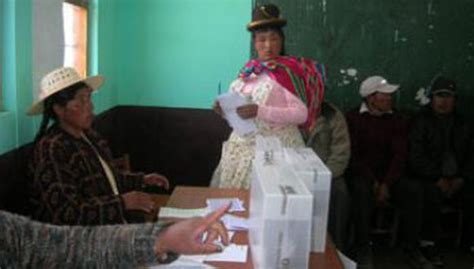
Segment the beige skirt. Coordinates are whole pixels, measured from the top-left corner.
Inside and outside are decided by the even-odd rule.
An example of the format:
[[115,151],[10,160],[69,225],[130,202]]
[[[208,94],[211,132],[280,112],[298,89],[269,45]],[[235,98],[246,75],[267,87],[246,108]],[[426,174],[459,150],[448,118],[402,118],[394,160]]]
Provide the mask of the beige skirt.
[[255,154],[256,135],[267,136],[275,136],[279,138],[283,146],[293,148],[304,147],[304,142],[297,126],[287,126],[285,127],[276,129],[262,128],[255,134],[244,137],[239,136],[234,133],[231,134],[229,139],[223,145],[220,163],[214,172],[211,182],[211,187],[249,189],[252,164]]

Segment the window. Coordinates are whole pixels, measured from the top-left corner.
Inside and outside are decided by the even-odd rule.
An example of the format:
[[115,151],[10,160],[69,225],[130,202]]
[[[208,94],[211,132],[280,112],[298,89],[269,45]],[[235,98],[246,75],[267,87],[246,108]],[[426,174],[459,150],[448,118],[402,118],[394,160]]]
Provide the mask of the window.
[[64,66],[74,67],[81,76],[85,77],[87,74],[87,31],[88,27],[87,23],[88,19],[88,11],[86,2],[80,0],[72,1],[74,0],[69,0],[63,4],[64,32],[64,38],[65,42],[64,47]]

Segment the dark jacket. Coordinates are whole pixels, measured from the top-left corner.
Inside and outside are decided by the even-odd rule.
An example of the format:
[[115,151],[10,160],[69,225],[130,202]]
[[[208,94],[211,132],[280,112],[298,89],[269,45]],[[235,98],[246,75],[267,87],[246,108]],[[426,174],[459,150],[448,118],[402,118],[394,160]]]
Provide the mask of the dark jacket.
[[[125,222],[125,211],[123,201],[120,195],[114,195],[104,170],[93,148],[83,139],[74,137],[55,125],[36,143],[31,167],[32,179],[32,188],[33,218],[40,221],[61,225],[74,225],[113,224]],[[95,132],[89,130],[85,134],[104,160],[108,163],[114,174],[118,185],[119,193],[123,193],[134,190],[142,190],[143,174],[127,174],[116,169],[111,165],[112,157],[106,142]]]
[[[448,176],[455,177],[471,178],[474,164],[473,159],[474,148],[471,130],[468,124],[456,113],[448,117],[438,117],[429,106],[422,109],[418,115],[412,121],[409,134],[409,171],[410,175],[423,180],[436,181],[442,177]],[[447,151],[451,151],[457,167],[455,175],[447,175],[443,174],[443,162]],[[451,125],[446,129],[449,131],[445,131],[446,125]]]

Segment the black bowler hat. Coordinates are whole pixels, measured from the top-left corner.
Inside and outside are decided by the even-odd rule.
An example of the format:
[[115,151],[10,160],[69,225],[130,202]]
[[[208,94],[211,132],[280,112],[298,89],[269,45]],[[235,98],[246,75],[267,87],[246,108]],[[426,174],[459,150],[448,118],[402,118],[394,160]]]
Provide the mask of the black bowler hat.
[[280,10],[276,5],[272,4],[262,4],[264,5],[257,6],[253,9],[252,16],[252,20],[247,26],[248,31],[254,31],[262,28],[269,27],[281,27],[285,26],[287,22],[286,19],[280,17]]

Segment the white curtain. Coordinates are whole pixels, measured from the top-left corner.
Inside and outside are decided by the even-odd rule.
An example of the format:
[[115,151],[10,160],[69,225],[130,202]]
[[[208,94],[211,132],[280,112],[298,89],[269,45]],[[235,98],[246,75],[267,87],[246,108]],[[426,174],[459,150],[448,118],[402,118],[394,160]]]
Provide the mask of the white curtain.
[[63,66],[64,50],[64,44],[63,21],[62,8],[63,0],[32,0],[32,28],[33,42],[32,46],[33,52],[32,62],[33,88],[33,98],[36,100],[39,91],[40,81],[43,76],[53,70],[62,66]]

